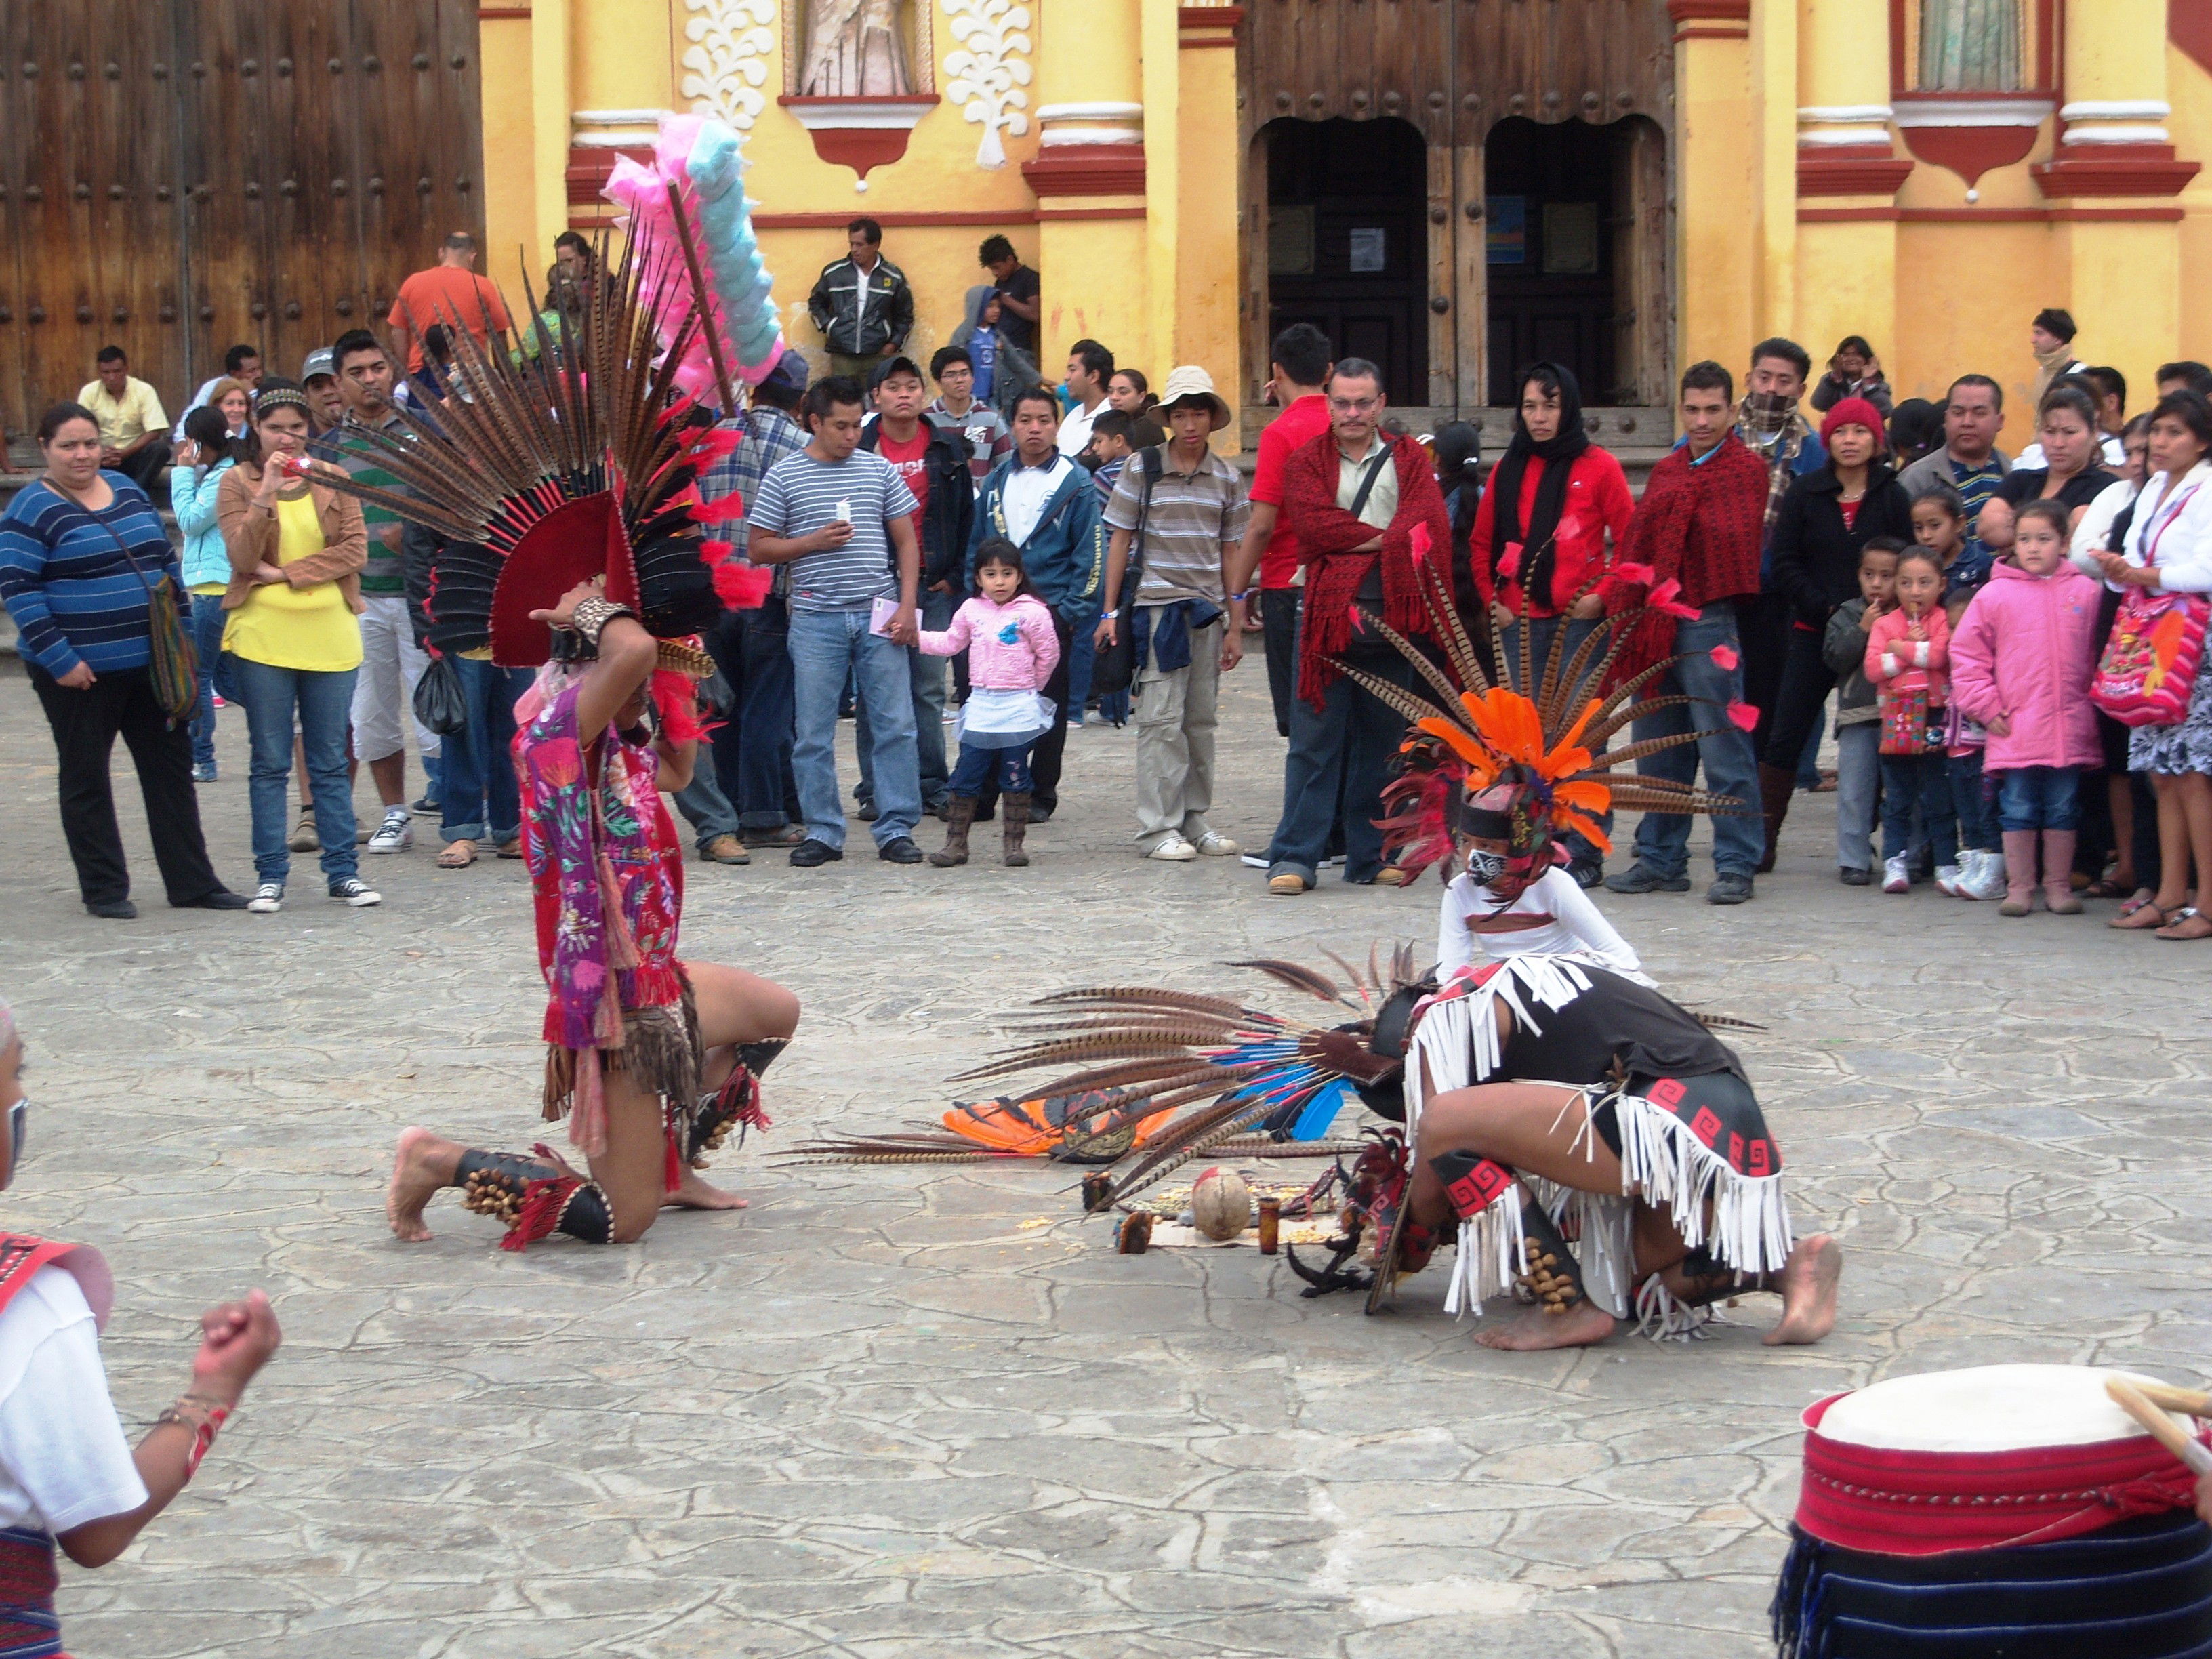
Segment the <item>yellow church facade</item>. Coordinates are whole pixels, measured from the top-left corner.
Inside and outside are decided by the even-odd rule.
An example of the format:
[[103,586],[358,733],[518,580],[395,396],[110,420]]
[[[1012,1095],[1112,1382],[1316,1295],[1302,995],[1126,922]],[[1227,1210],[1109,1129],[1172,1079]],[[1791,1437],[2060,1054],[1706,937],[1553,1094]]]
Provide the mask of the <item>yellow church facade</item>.
[[1301,319],[1384,367],[1393,403],[1441,415],[1507,403],[1513,365],[1542,356],[1571,363],[1620,442],[1662,441],[1673,376],[1704,356],[1741,368],[1753,341],[1787,334],[1823,361],[1845,334],[1871,340],[1899,397],[1937,396],[1955,372],[1986,371],[2022,397],[2033,376],[2027,324],[2045,306],[2072,312],[2081,356],[2121,368],[2142,407],[2160,362],[2212,356],[2212,0],[534,0],[480,8],[485,210],[492,272],[507,281],[518,246],[542,267],[559,232],[605,222],[598,186],[617,154],[641,149],[662,110],[711,112],[745,133],[760,237],[793,343],[821,355],[805,300],[854,216],[874,217],[917,300],[910,353],[923,360],[959,325],[983,239],[1002,234],[1042,276],[1041,361],[1050,374],[1086,335],[1158,380],[1176,362],[1203,364],[1233,404],[1260,404],[1272,331]]

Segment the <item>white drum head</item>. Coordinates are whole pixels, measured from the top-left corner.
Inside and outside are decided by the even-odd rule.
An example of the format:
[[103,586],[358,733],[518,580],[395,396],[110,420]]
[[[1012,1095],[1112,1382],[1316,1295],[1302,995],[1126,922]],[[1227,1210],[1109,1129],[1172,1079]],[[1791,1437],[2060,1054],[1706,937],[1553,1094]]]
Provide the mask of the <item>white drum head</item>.
[[1827,1409],[1815,1431],[1827,1440],[1879,1449],[1940,1453],[1984,1453],[2110,1442],[2147,1432],[2104,1392],[2106,1380],[2116,1376],[2138,1384],[2157,1381],[2133,1372],[2087,1366],[2023,1364],[1971,1368],[1888,1379],[1839,1398]]

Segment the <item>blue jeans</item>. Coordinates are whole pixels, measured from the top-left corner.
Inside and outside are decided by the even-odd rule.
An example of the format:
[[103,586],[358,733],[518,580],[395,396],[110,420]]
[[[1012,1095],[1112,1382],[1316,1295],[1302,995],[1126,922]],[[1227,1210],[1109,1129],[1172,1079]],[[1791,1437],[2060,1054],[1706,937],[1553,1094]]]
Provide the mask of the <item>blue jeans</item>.
[[452,656],[463,691],[468,722],[461,732],[445,734],[440,757],[435,757],[437,796],[442,814],[441,833],[448,842],[486,839],[501,844],[519,836],[520,803],[511,747],[515,733],[513,708],[534,677],[528,669],[502,669],[490,661]]
[[331,884],[358,874],[356,817],[348,770],[348,746],[356,671],[313,672],[285,669],[234,656],[230,666],[232,681],[246,710],[251,747],[250,796],[252,845],[258,880],[283,883],[289,876],[287,805],[295,714],[304,750],[323,874]]
[[[948,771],[944,715],[947,659],[903,647],[907,652],[921,799],[932,811],[941,805],[947,791]],[[864,804],[874,800],[871,712],[864,697],[857,705],[855,741],[862,775],[854,797]],[[917,626],[938,633],[948,629],[961,596],[925,592],[918,608]]]
[[[1638,768],[1645,774],[1690,785],[1703,763],[1706,789],[1740,799],[1740,809],[1712,816],[1716,873],[1752,876],[1765,848],[1760,795],[1751,738],[1726,718],[1725,707],[1743,698],[1742,666],[1723,670],[1711,661],[1710,651],[1721,645],[1740,652],[1735,606],[1729,600],[1705,606],[1696,619],[1678,622],[1671,653],[1688,654],[1648,685],[1649,696],[1683,695],[1704,701],[1684,707],[1668,708],[1634,722],[1632,737],[1638,742],[1696,730],[1698,741],[1650,754]],[[1646,812],[1634,836],[1637,862],[1652,873],[1672,880],[1687,874],[1690,817],[1684,814]]]
[[[1348,678],[1340,678],[1327,686],[1320,709],[1294,691],[1287,709],[1291,732],[1285,765],[1282,813],[1267,854],[1268,874],[1297,874],[1310,887],[1340,823],[1345,855],[1344,880],[1355,885],[1371,883],[1382,866],[1382,833],[1374,822],[1382,811],[1379,796],[1407,729],[1405,716]],[[1357,664],[1364,672],[1409,690],[1414,683],[1413,665],[1395,654]]]
[[2011,769],[2000,774],[1997,818],[2004,831],[2071,831],[2078,829],[2080,773],[2075,769],[2039,766]]
[[1914,756],[1882,756],[1880,762],[1883,792],[1881,815],[1885,858],[1905,856],[1911,847],[1913,812],[1916,805],[1938,867],[1955,865],[1957,852],[1956,820],[1952,801],[1948,757],[1940,753]]
[[1871,839],[1878,789],[1880,723],[1878,720],[1838,726],[1837,734],[1838,782],[1837,791],[1838,867],[1864,871],[1871,869]]
[[1959,844],[1963,848],[1985,851],[1997,851],[2000,845],[1996,814],[1991,811],[1984,775],[1984,750],[1977,747],[1965,754],[1947,757]]
[[1003,793],[1018,793],[1030,790],[1032,781],[1027,760],[1034,741],[1003,747],[980,747],[973,740],[963,740],[948,788],[951,795],[974,799],[995,776],[997,788]]
[[[1597,620],[1555,617],[1529,618],[1531,682],[1522,689],[1532,698],[1538,696],[1545,681],[1552,652],[1556,645],[1566,653],[1560,670],[1563,681],[1577,653],[1595,628]],[[1573,863],[1601,866],[1603,855],[1594,843],[1578,831],[1568,830],[1564,838]],[[1511,674],[1519,674],[1521,623],[1516,621],[1502,629],[1502,641]],[[1597,688],[1591,678],[1604,653],[1601,648],[1593,651],[1577,682],[1582,696],[1595,696]],[[1599,822],[1609,838],[1613,825],[1613,816],[1609,811]]]
[[222,656],[221,642],[228,614],[221,608],[221,595],[193,595],[191,626],[198,669],[199,702],[191,728],[194,765],[212,766],[216,762],[216,713],[213,699],[219,695],[230,701],[233,692],[227,659]]
[[[789,821],[787,807],[793,803],[793,684],[786,597],[771,593],[757,609],[727,612],[708,643],[734,699],[724,721],[711,735],[711,757],[702,750],[700,766],[737,811],[737,827],[745,830],[781,830]],[[692,817],[693,824],[704,834],[701,817]],[[689,791],[677,798],[681,807]]]
[[793,611],[789,619],[788,646],[793,676],[794,717],[793,770],[809,837],[841,849],[846,835],[836,768],[837,708],[848,673],[856,685],[858,700],[871,714],[868,741],[878,816],[871,828],[878,848],[912,834],[921,815],[909,650],[870,631],[870,612],[865,608],[855,611]]

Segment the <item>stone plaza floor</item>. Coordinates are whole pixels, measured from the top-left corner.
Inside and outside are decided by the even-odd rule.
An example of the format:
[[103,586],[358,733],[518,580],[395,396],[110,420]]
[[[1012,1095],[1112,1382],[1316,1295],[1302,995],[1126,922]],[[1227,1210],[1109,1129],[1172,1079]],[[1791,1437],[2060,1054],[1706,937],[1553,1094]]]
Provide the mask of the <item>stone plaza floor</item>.
[[[392,1139],[409,1123],[495,1147],[537,1139],[541,998],[521,866],[434,870],[434,833],[405,855],[362,860],[385,905],[359,912],[326,903],[309,855],[276,917],[175,913],[163,907],[127,762],[117,779],[143,919],[95,922],[79,906],[53,810],[53,753],[31,691],[13,664],[0,678],[0,784],[12,812],[0,878],[1,993],[15,1003],[33,1059],[30,1155],[0,1206],[4,1224],[98,1245],[116,1269],[118,1305],[104,1344],[116,1401],[134,1437],[183,1386],[201,1307],[259,1284],[276,1299],[286,1341],[192,1486],[120,1562],[94,1575],[64,1569],[64,1635],[77,1659],[532,1659],[533,1656],[1758,1656],[1796,1486],[1800,1409],[1884,1375],[2000,1360],[2114,1361],[2196,1383],[2209,1371],[2207,1000],[2212,953],[2072,920],[1837,884],[1831,796],[1798,797],[1779,872],[1736,910],[1682,896],[1601,901],[1671,994],[1768,1026],[1741,1044],[1786,1155],[1798,1231],[1832,1230],[1847,1251],[1838,1328],[1815,1348],[1763,1349],[1771,1298],[1750,1297],[1712,1342],[1657,1346],[1626,1334],[1580,1353],[1492,1354],[1441,1311],[1442,1270],[1406,1282],[1396,1312],[1368,1319],[1353,1296],[1303,1301],[1286,1267],[1249,1249],[1113,1255],[1105,1223],[1080,1224],[1067,1176],[1036,1167],[778,1168],[772,1152],[811,1132],[887,1130],[942,1110],[945,1079],[994,1046],[993,1017],[1048,990],[1101,981],[1258,986],[1222,959],[1433,939],[1438,890],[1322,889],[1285,902],[1232,859],[1162,866],[1132,856],[1132,729],[1073,732],[1061,816],[1031,836],[1032,868],[1006,872],[984,830],[969,869],[896,868],[863,855],[818,871],[690,866],[686,953],[752,967],[793,987],[807,1012],[768,1091],[776,1131],[717,1164],[753,1200],[743,1215],[670,1214],[636,1247],[498,1252],[493,1224],[441,1198],[428,1245],[396,1244],[380,1212]],[[1279,802],[1280,753],[1256,659],[1226,681],[1218,830],[1261,848]],[[219,869],[249,890],[243,711],[222,715],[222,781],[201,791]]]

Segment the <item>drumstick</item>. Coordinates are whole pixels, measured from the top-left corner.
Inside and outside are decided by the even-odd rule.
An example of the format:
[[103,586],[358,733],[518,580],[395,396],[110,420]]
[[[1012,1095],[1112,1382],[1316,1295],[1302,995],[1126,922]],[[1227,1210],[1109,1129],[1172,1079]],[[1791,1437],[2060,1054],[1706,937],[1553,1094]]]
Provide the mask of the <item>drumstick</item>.
[[2193,1473],[2200,1476],[2212,1474],[2212,1450],[2186,1434],[2166,1413],[2152,1403],[2138,1388],[2118,1377],[2110,1377],[2106,1383],[2106,1394],[2181,1461]]
[[2154,1404],[2166,1410],[2202,1419],[2212,1417],[2212,1394],[2195,1392],[2164,1384],[2145,1382],[2134,1385],[2142,1395]]

